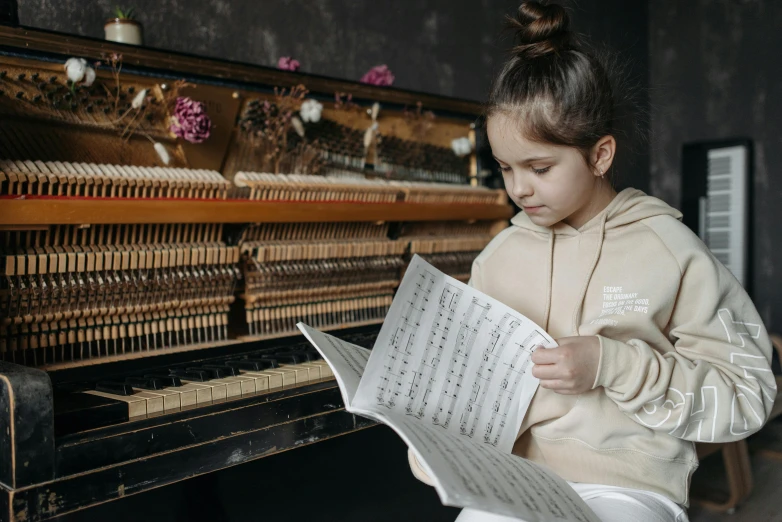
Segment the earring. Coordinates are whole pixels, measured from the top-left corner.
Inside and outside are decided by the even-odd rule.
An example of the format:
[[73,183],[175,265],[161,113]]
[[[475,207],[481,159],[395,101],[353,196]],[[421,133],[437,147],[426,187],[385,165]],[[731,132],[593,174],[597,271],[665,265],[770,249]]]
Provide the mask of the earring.
[[599,169],[600,175],[600,177],[604,177],[605,174],[603,169]]

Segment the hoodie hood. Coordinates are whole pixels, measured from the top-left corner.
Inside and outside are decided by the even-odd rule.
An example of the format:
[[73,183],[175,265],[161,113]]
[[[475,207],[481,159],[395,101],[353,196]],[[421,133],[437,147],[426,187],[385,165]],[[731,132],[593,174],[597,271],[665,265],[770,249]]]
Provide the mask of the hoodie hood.
[[551,227],[539,226],[532,222],[526,213],[520,212],[510,220],[513,225],[549,236],[547,267],[547,289],[544,315],[545,319],[544,328],[548,329],[551,310],[554,242],[556,236],[577,236],[583,234],[598,234],[596,248],[592,256],[587,274],[580,289],[578,305],[573,312],[572,321],[572,334],[577,335],[583,304],[590,281],[600,258],[606,231],[614,229],[656,216],[667,215],[681,220],[681,213],[657,198],[649,196],[640,190],[629,188],[617,194],[607,207],[577,230],[562,221]]

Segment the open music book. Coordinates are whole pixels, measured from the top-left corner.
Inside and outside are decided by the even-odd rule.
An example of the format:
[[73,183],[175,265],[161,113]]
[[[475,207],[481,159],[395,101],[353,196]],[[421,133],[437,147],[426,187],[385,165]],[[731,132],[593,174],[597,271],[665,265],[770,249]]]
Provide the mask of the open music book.
[[544,330],[524,316],[484,294],[448,276],[415,255],[408,268],[371,351],[346,342],[299,322],[297,326],[327,361],[335,374],[347,411],[376,420],[393,428],[413,451],[445,505],[470,508],[531,521],[599,522],[596,516],[566,481],[545,467],[510,454],[521,423],[539,383],[531,373],[530,355],[536,346],[554,347],[556,343]]

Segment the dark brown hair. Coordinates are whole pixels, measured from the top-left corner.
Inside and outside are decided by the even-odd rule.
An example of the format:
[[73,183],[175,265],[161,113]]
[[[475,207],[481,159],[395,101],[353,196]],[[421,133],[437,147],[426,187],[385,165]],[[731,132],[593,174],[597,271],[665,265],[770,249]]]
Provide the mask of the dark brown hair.
[[487,119],[496,113],[507,113],[518,119],[521,131],[526,138],[534,141],[577,148],[590,166],[589,150],[601,137],[614,134],[614,100],[611,81],[603,64],[569,28],[569,17],[563,6],[535,1],[526,1],[521,4],[515,17],[508,17],[509,24],[515,31],[518,44],[511,50],[511,55],[496,78],[490,93],[486,114]]

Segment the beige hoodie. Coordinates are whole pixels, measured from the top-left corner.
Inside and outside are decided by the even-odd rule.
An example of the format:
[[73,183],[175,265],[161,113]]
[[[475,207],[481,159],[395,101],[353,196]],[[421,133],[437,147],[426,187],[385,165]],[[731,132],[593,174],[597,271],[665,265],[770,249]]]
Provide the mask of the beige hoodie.
[[[539,388],[522,423],[513,453],[547,465],[569,481],[604,484],[654,491],[686,506],[691,475],[698,465],[693,441],[721,442],[741,439],[758,430],[768,417],[777,389],[770,367],[771,344],[755,307],[736,279],[712,255],[695,234],[679,221],[681,214],[663,202],[631,188],[619,193],[605,210],[577,230],[561,222],[551,228],[536,226],[523,212],[513,217],[511,226],[498,234],[474,262],[470,284],[542,325],[555,339],[568,336],[598,336],[601,342],[599,367],[592,391],[574,397]],[[415,473],[422,478],[421,472],[412,461]]]

